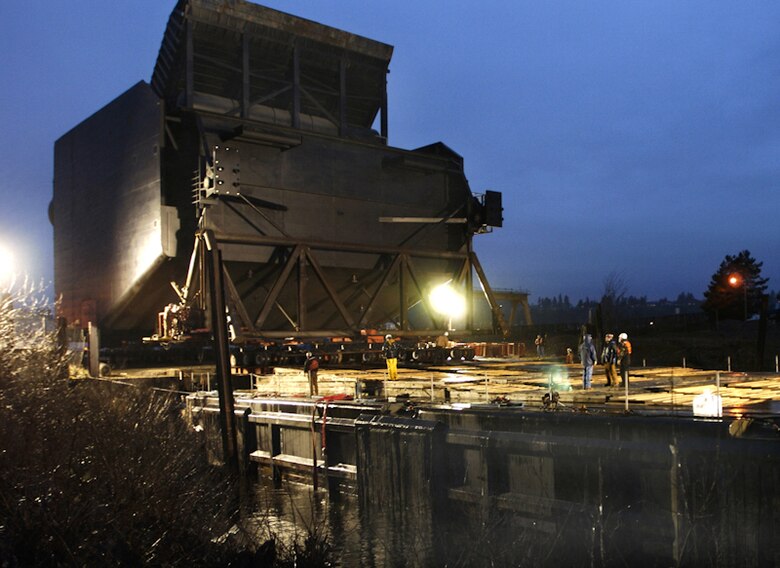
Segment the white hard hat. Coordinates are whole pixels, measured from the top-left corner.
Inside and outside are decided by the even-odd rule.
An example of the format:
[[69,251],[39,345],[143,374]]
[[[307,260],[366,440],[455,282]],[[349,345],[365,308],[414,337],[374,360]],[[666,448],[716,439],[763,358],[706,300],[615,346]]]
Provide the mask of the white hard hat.
[[385,337],[385,339],[391,339],[392,337],[392,335],[391,334],[387,334]]
[[628,335],[625,333],[620,333],[619,336],[619,340],[623,341],[628,339]]

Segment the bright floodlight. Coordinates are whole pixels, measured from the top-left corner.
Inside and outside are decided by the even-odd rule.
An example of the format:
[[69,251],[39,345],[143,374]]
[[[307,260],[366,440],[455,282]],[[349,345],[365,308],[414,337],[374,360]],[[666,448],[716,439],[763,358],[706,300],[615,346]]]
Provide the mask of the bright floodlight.
[[430,293],[429,299],[434,310],[441,314],[450,318],[460,317],[465,314],[466,308],[466,303],[464,297],[453,289],[447,282],[434,288]]
[[10,250],[0,245],[0,288],[9,288],[13,284],[15,272],[14,259],[13,255]]
[[731,286],[735,287],[739,285],[741,281],[741,280],[740,276],[733,274],[729,276],[728,281]]

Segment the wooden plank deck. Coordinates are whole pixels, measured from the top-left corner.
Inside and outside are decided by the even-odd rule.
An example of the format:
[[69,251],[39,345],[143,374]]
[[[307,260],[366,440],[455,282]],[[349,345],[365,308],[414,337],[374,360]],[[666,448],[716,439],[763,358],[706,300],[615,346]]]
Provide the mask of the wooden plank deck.
[[[606,388],[603,367],[597,366],[594,371],[593,388],[587,391],[582,390],[581,365],[566,365],[527,358],[487,359],[420,369],[401,367],[398,371],[398,380],[388,381],[385,367],[358,369],[319,369],[319,396],[345,395],[356,396],[356,382],[371,389],[379,388],[388,397],[403,397],[426,402],[462,402],[483,404],[498,400],[511,403],[521,403],[529,407],[542,407],[542,398],[551,386],[559,395],[561,403],[579,405],[603,405],[607,408],[624,408],[625,392],[623,388]],[[642,367],[631,370],[628,403],[640,409],[657,408],[672,408],[676,411],[691,411],[694,396],[716,391],[718,376],[724,412],[733,407],[743,413],[746,407],[780,400],[780,375],[767,373],[754,374],[675,367]],[[271,397],[308,397],[308,381],[302,369],[277,367],[267,375],[251,375],[252,396]],[[166,369],[166,376],[176,376],[177,372]],[[149,371],[139,373],[138,378],[151,376]]]

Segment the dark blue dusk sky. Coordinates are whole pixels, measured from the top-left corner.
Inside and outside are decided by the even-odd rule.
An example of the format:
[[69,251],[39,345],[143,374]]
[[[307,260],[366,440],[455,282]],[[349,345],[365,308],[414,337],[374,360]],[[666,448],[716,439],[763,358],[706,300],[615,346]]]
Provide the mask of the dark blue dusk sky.
[[[631,294],[655,299],[692,291],[699,298],[725,255],[748,249],[761,262],[771,289],[780,289],[780,3],[774,1],[668,0],[640,1],[456,1],[278,0],[264,5],[394,45],[389,82],[390,145],[411,149],[440,140],[462,155],[473,192],[494,190],[503,192],[505,227],[476,238],[476,249],[494,287],[530,290],[532,297],[568,294],[573,299],[600,296],[607,274],[621,273]],[[0,243],[14,250],[20,268],[38,279],[53,280],[52,231],[46,213],[51,196],[53,141],[140,80],[149,81],[173,0],[6,0],[0,4],[4,31],[0,38],[3,60],[0,166],[3,172]]]

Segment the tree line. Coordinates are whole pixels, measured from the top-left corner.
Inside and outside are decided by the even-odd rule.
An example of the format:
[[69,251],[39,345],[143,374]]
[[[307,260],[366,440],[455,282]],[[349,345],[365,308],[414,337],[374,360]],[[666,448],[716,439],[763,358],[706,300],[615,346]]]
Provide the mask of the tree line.
[[693,292],[682,292],[672,299],[664,297],[657,300],[649,300],[646,295],[636,296],[628,294],[629,283],[621,273],[612,272],[604,279],[602,297],[593,299],[589,297],[573,302],[568,295],[546,296],[539,297],[531,307],[536,314],[562,314],[598,308],[609,313],[620,311],[646,315],[673,313],[693,313],[702,311],[715,321],[726,319],[748,319],[759,314],[777,311],[780,295],[777,291],[767,292],[769,280],[761,275],[763,263],[756,260],[747,249],[733,255],[727,255],[711,278],[708,287],[703,292],[703,299],[698,299]]
[[[615,299],[614,305],[629,307],[641,307],[657,305],[668,306],[668,305],[693,306],[701,304],[702,300],[696,298],[693,293],[687,292],[681,292],[676,298],[671,300],[665,297],[658,300],[649,300],[646,295],[638,296],[629,295]],[[538,297],[534,307],[546,310],[560,310],[589,308],[596,307],[604,301],[604,297],[597,299],[592,299],[588,297],[583,299],[579,299],[576,303],[572,303],[568,295],[559,294],[558,296],[546,297]]]

